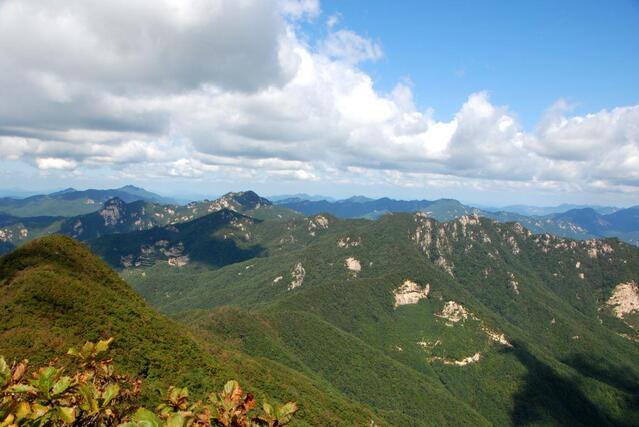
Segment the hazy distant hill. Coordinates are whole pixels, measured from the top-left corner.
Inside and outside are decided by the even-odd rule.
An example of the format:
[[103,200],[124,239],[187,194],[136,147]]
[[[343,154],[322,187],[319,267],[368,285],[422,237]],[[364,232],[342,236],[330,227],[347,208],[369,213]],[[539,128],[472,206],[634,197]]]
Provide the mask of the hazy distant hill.
[[94,189],[84,190],[76,190],[71,188],[45,195],[37,195],[21,199],[13,198],[0,198],[0,212],[21,217],[46,216],[73,216],[93,212],[99,209],[104,202],[115,197],[119,198],[126,202],[131,202],[139,200],[149,201],[157,203],[170,203],[174,201],[134,186],[129,185],[116,189],[98,190]]
[[310,195],[306,193],[298,193],[294,194],[290,194],[274,195],[268,196],[268,199],[275,203],[283,201],[301,200],[318,201],[324,200],[329,201],[335,201],[335,199],[331,197],[327,196],[317,195]]
[[[357,197],[333,202],[323,200],[315,201],[296,199],[277,201],[278,206],[285,207],[309,215],[325,212],[341,218],[359,218],[376,219],[389,212],[423,212],[430,217],[440,220],[448,220],[473,213],[502,222],[519,222],[534,233],[549,233],[557,236],[584,239],[596,237],[618,237],[632,244],[639,245],[639,220],[637,207],[625,209],[604,207],[569,209],[572,205],[565,205],[549,208],[538,208],[530,206],[515,206],[495,211],[467,206],[453,199],[403,201],[386,198],[374,199]],[[516,211],[537,212],[541,214],[523,214]]]
[[543,216],[561,213],[571,210],[588,208],[592,209],[601,214],[607,214],[612,213],[619,209],[619,208],[609,206],[589,205],[562,204],[555,206],[543,206],[521,205],[511,205],[499,208],[486,209],[493,211],[503,211],[516,213],[528,216]]
[[634,244],[639,246],[639,206],[635,206],[629,208],[621,209],[609,214],[601,214],[592,209],[577,209],[558,214],[552,216],[554,220],[569,222],[578,226],[586,230],[590,233],[596,236],[613,236]]
[[462,215],[480,212],[477,208],[466,207],[454,199],[440,199],[435,201],[421,200],[396,200],[388,198],[371,199],[360,196],[333,202],[325,200],[314,201],[297,199],[279,201],[277,205],[300,212],[307,216],[322,213],[329,213],[341,218],[361,218],[376,219],[389,212],[411,212],[422,211],[434,218],[442,220],[451,219]]

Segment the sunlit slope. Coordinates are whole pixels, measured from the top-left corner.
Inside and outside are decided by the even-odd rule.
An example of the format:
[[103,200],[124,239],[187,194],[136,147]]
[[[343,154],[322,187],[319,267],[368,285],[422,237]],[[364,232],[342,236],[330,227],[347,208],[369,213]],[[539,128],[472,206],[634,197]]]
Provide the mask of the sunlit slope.
[[280,401],[297,400],[301,408],[296,425],[369,425],[371,420],[382,424],[375,409],[355,402],[320,377],[299,372],[294,367],[244,352],[230,340],[220,335],[204,331],[193,333],[187,328],[155,312],[103,262],[89,252],[86,247],[66,237],[53,236],[36,240],[0,259],[0,353],[9,359],[26,356],[35,364],[42,363],[74,346],[80,345],[85,341],[114,336],[114,361],[121,369],[142,378],[144,397],[154,401],[158,392],[172,384],[189,387],[195,397],[219,387],[230,378],[237,378],[262,397]]
[[[366,380],[382,374],[389,358],[414,372],[412,386],[438,381],[455,397],[467,403],[493,423],[568,423],[572,420],[599,425],[637,422],[637,415],[632,403],[637,398],[639,371],[637,364],[639,354],[631,313],[620,318],[609,301],[618,286],[638,279],[638,249],[615,240],[577,242],[545,235],[533,235],[517,224],[501,224],[471,216],[442,224],[420,215],[394,214],[377,221],[339,220],[324,215],[281,224],[257,223],[250,225],[251,243],[265,247],[264,255],[224,267],[214,272],[197,262],[175,269],[162,262],[146,269],[127,269],[123,274],[151,303],[169,314],[236,304],[268,324],[269,329],[235,331],[237,314],[221,323],[218,312],[196,315],[195,325],[233,336],[247,349],[268,358],[298,365],[324,377],[354,398],[377,406],[376,387]],[[396,294],[416,294],[415,304],[396,305]],[[342,384],[336,373],[345,373],[349,380]],[[272,335],[283,350],[273,351]],[[392,411],[393,400],[382,407]]]

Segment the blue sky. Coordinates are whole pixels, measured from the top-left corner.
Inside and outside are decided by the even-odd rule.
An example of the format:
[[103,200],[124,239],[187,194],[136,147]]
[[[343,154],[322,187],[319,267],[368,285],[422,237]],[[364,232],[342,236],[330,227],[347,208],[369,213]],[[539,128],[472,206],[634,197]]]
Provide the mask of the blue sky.
[[0,152],[0,191],[12,188],[43,191],[67,187],[102,188],[133,184],[173,196],[201,197],[250,188],[265,194],[308,192],[344,198],[354,194],[432,199],[446,196],[484,205],[582,203],[636,205],[639,199],[639,1],[456,1],[185,0],[71,1],[6,0],[0,3]]
[[[490,0],[410,1],[394,2],[375,0],[370,1],[332,0],[322,2],[322,10],[326,15],[339,14],[343,25],[380,42],[384,52],[384,58],[363,66],[373,77],[379,90],[388,91],[402,78],[411,79],[416,102],[422,106],[434,108],[439,119],[449,120],[470,93],[488,90],[494,103],[507,105],[517,112],[527,129],[532,129],[545,109],[559,98],[564,98],[574,105],[577,114],[639,103],[639,0],[563,0],[507,1]],[[313,34],[320,34],[326,29],[321,25],[312,25]]]

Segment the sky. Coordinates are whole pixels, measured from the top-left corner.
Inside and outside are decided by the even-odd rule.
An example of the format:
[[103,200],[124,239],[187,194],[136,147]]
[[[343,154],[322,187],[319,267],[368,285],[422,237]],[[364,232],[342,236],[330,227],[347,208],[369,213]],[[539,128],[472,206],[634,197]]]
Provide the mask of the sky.
[[484,205],[581,203],[626,206],[639,203],[639,0],[585,1],[464,1],[170,0],[0,0],[0,190],[48,191],[66,187],[105,188],[132,183],[167,195],[198,198],[250,188],[264,195],[304,192],[344,198],[355,194],[426,199],[449,197]]

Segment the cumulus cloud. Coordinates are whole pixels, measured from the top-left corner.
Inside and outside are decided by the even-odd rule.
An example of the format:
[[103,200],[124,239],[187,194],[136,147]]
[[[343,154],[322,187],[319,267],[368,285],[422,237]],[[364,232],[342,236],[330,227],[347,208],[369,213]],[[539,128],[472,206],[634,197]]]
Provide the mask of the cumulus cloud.
[[321,50],[327,57],[346,61],[352,64],[356,64],[365,61],[374,61],[382,58],[382,49],[380,45],[352,31],[344,29],[333,31],[332,29],[337,22],[329,18],[329,29],[331,30],[328,36],[321,45]]
[[304,19],[312,19],[317,17],[320,12],[320,7],[319,0],[279,0],[279,8],[284,16],[295,20]]
[[565,101],[560,100],[549,108],[537,131],[538,138],[532,148],[541,155],[555,159],[580,161],[599,157],[603,154],[609,152],[611,148],[617,149],[626,146],[636,146],[639,141],[639,106],[623,107],[616,108],[611,111],[603,110],[599,112],[583,116],[565,117],[570,108]]
[[338,29],[339,16],[328,17],[326,39],[310,44],[299,21],[317,19],[321,12],[318,0],[118,0],[111,2],[63,0],[6,0],[0,3],[0,92],[0,159],[25,160],[42,170],[73,170],[102,167],[123,171],[129,164],[147,175],[201,179],[229,174],[251,180],[370,182],[419,187],[424,185],[489,187],[586,188],[628,191],[639,189],[639,106],[621,107],[580,116],[570,115],[570,108],[562,101],[550,107],[534,131],[526,133],[512,110],[492,103],[487,92],[472,93],[450,121],[435,121],[432,110],[416,107],[410,82],[400,81],[390,93],[379,93],[370,76],[357,65],[383,56],[380,44],[345,28]]
[[50,157],[44,158],[36,158],[36,163],[40,169],[44,170],[53,169],[73,170],[77,166],[75,161],[67,159]]

